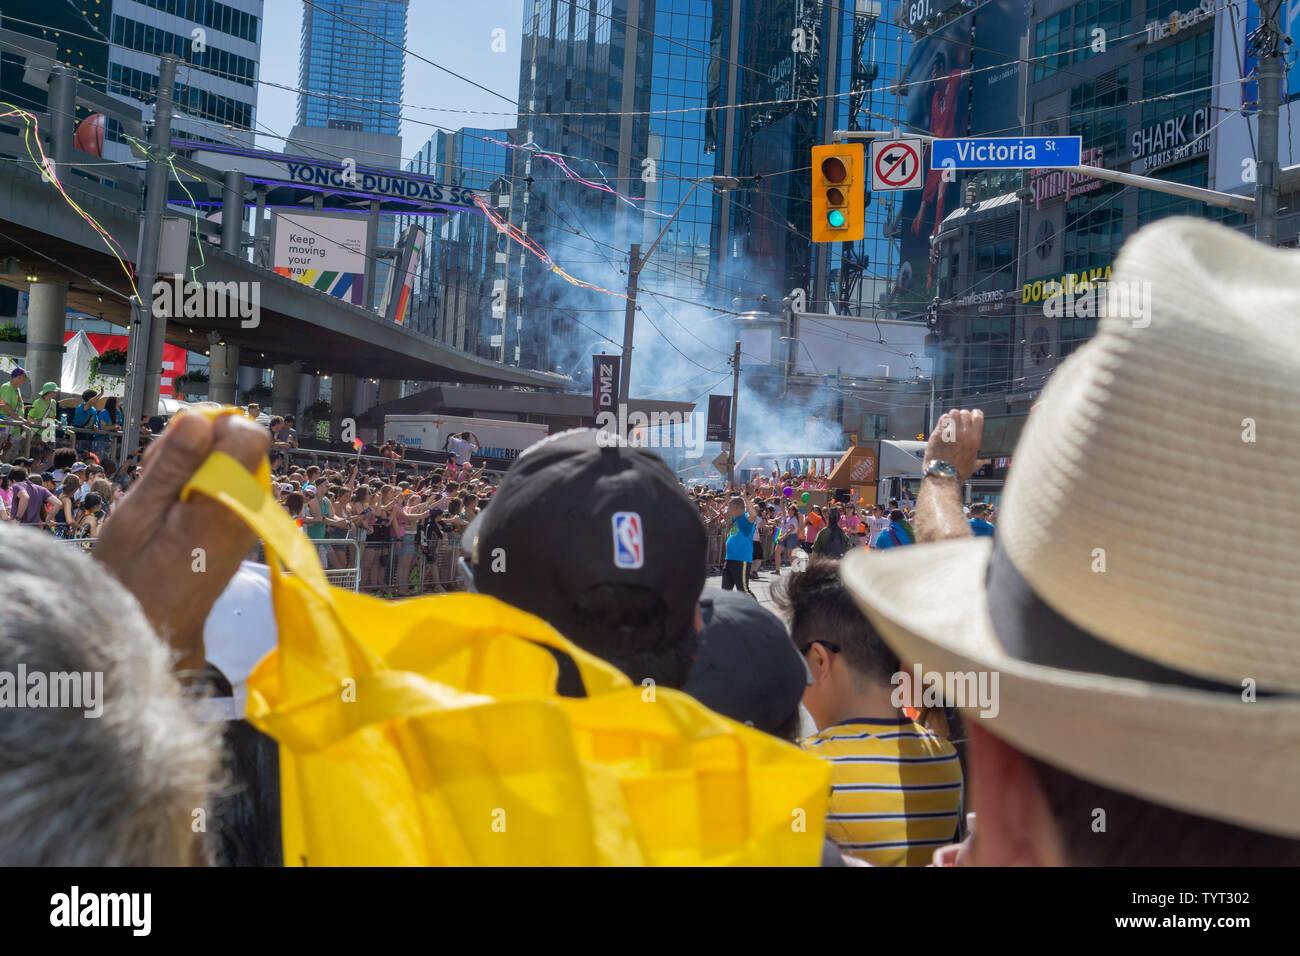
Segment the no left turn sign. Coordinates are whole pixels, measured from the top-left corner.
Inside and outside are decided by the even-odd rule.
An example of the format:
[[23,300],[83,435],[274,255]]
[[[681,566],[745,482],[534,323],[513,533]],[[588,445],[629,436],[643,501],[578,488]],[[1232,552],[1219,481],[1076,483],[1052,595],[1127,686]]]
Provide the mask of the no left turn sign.
[[891,141],[878,141],[873,144],[872,155],[872,191],[917,189],[923,186],[920,140],[903,139]]

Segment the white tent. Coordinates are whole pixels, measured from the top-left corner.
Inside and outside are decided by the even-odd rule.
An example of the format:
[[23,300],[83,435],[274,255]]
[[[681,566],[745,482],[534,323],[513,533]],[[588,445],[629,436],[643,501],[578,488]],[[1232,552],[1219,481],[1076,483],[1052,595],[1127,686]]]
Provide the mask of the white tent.
[[63,358],[60,385],[62,393],[79,394],[92,387],[106,394],[121,397],[124,393],[124,379],[106,376],[96,376],[94,384],[90,382],[89,368],[91,360],[99,354],[84,331],[79,331],[66,342]]

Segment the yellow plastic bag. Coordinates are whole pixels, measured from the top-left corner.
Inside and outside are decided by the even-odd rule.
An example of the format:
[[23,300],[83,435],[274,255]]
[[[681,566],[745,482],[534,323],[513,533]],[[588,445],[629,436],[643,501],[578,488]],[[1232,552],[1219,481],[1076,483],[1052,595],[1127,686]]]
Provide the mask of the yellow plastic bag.
[[[311,542],[269,494],[269,471],[264,461],[256,479],[227,454],[214,453],[186,487],[222,501],[266,542],[280,646],[259,663],[249,680],[248,719],[280,743],[284,860],[288,865],[816,865],[820,857],[829,787],[829,764],[790,745],[713,713],[681,692],[633,686],[621,672],[574,646],[543,621],[484,595],[435,596],[391,603],[329,586]],[[574,658],[590,696],[578,700],[555,695],[556,661],[542,645],[562,648]]]

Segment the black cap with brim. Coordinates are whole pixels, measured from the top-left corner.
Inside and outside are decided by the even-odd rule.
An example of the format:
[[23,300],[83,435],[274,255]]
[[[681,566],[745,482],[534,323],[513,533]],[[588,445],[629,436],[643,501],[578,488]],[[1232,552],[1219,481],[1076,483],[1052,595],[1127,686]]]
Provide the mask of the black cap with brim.
[[810,676],[808,667],[791,640],[782,621],[748,595],[719,591],[700,600],[703,623],[698,654],[684,689],[697,700],[721,714],[769,733],[776,733],[790,727]]
[[462,537],[477,590],[541,617],[572,640],[579,629],[579,609],[585,596],[601,585],[629,585],[658,594],[665,610],[658,640],[674,640],[689,633],[706,574],[706,533],[696,511],[665,461],[648,449],[630,447],[590,428],[559,433],[532,446],[514,462],[487,506]]

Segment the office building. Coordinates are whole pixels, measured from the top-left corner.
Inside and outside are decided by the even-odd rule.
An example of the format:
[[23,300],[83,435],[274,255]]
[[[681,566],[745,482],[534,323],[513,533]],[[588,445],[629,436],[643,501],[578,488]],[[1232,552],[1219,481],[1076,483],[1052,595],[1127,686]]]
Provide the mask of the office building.
[[337,129],[387,135],[400,135],[400,106],[403,96],[408,1],[404,0],[319,0],[311,4],[304,4],[300,53],[300,88],[297,124],[301,126]]

